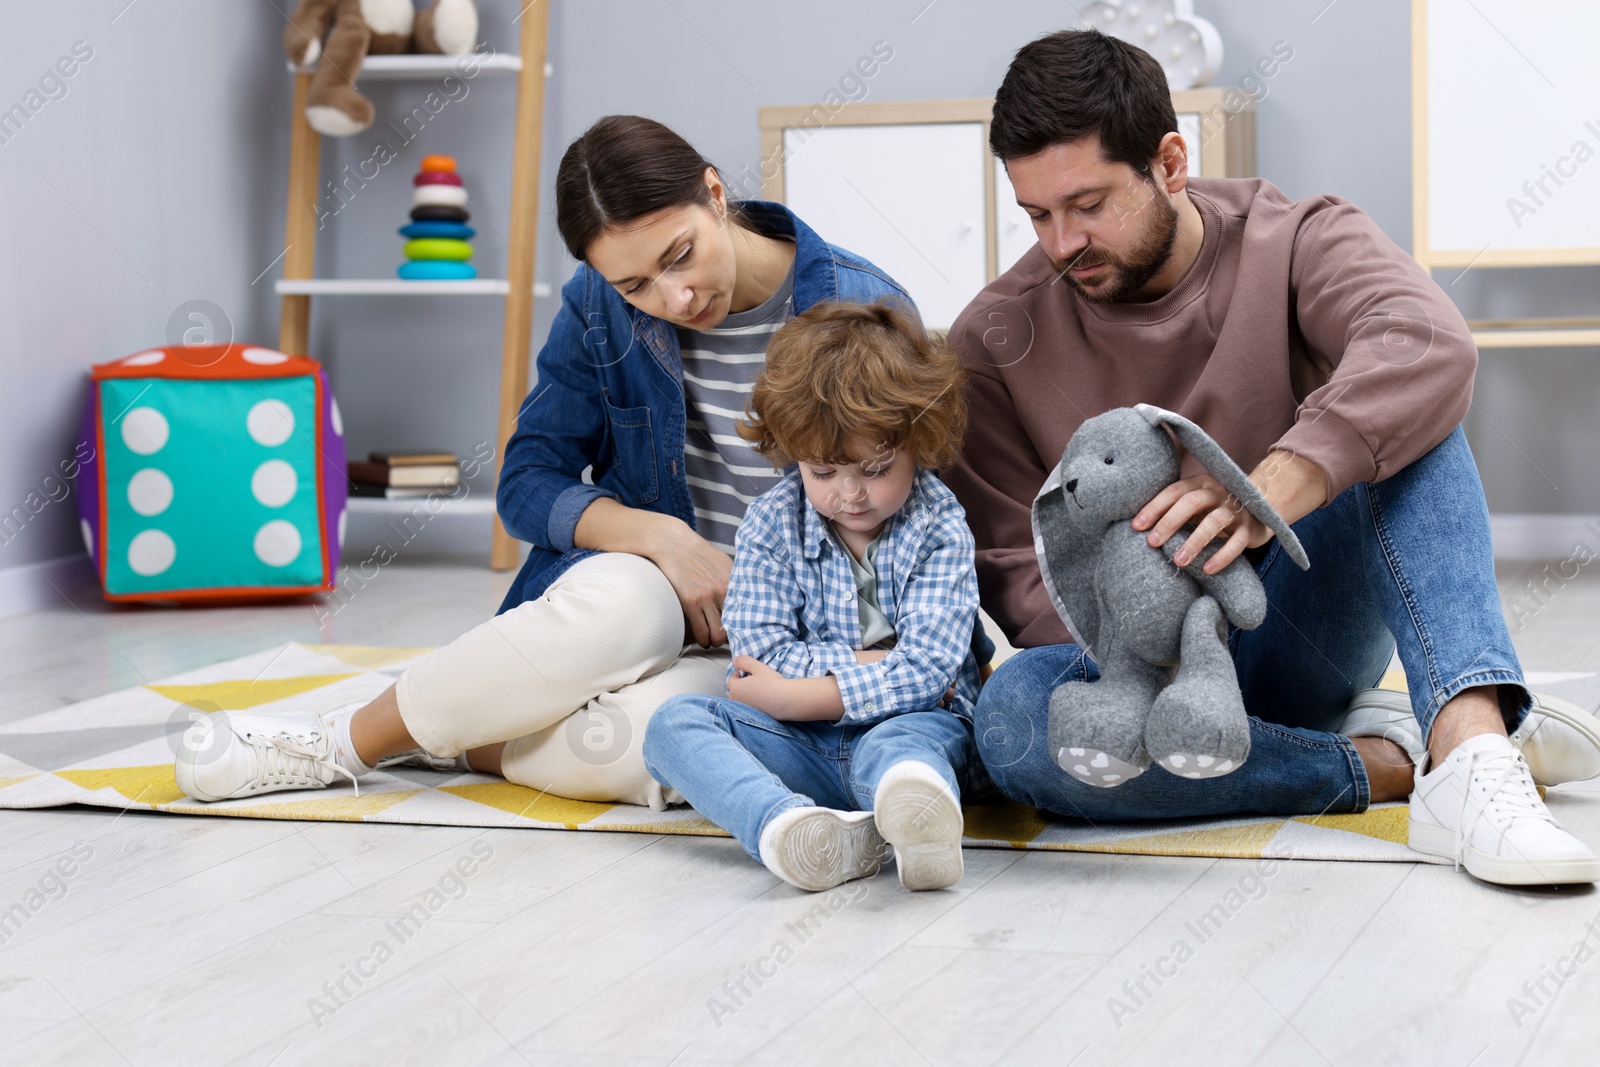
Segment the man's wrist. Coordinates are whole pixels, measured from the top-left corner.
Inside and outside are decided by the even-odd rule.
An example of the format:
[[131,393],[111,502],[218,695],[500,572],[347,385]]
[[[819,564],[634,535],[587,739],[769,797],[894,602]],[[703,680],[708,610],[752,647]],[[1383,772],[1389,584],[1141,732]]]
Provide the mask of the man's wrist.
[[1296,453],[1284,450],[1273,450],[1252,472],[1251,479],[1262,491],[1268,502],[1287,522],[1291,524],[1327,503],[1327,478],[1320,465]]

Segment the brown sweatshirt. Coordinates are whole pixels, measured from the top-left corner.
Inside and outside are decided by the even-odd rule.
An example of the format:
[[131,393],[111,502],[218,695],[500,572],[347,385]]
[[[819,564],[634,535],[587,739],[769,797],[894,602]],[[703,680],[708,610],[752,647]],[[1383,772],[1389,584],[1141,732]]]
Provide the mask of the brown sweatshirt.
[[[1031,533],[1031,502],[1081,421],[1112,408],[1146,402],[1181,413],[1204,427],[1247,472],[1275,448],[1295,452],[1322,467],[1330,499],[1355,483],[1385,479],[1435,447],[1461,422],[1469,405],[1478,355],[1462,316],[1431,278],[1356,206],[1325,195],[1295,201],[1261,179],[1193,179],[1187,187],[1204,225],[1198,258],[1173,290],[1151,303],[1093,304],[1056,276],[1038,244],[979,294],[952,326],[950,336],[969,371],[970,425],[962,459],[944,478],[966,510],[977,543],[977,568],[982,604],[1017,648],[1070,641],[1042,585]],[[1185,477],[1201,469],[1186,455]]]

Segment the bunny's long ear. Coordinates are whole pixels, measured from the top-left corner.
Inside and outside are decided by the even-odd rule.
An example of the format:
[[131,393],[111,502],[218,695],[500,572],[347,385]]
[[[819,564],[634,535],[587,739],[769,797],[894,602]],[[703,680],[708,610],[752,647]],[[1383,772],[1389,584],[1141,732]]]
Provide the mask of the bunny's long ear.
[[1199,425],[1176,413],[1148,404],[1139,404],[1135,409],[1153,425],[1170,427],[1184,447],[1197,458],[1244,507],[1271,529],[1290,558],[1303,570],[1309,570],[1310,563],[1303,547],[1287,522],[1275,510],[1245,473]]

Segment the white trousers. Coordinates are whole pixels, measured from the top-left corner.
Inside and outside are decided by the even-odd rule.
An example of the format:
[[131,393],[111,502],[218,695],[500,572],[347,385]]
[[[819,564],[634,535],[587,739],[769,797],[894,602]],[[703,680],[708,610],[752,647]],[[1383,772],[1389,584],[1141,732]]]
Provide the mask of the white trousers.
[[707,650],[685,640],[685,618],[670,581],[647,558],[621,553],[602,553],[578,562],[553,582],[539,599],[526,602],[471,630],[404,673],[397,682],[397,703],[407,729],[426,751],[451,757],[466,749],[504,741],[502,774],[510,781],[569,799],[647,804],[658,810],[682,798],[664,792],[643,767],[642,746],[647,721],[665,699],[683,693],[723,695],[730,656],[726,646]]

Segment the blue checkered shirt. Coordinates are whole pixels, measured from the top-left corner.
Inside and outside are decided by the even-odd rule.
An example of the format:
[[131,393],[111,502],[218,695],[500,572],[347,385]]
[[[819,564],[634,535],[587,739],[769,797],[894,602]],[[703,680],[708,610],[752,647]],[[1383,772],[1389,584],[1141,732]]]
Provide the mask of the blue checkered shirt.
[[736,553],[722,617],[733,655],[749,655],[790,678],[835,676],[843,698],[842,724],[866,725],[900,713],[936,709],[953,682],[956,693],[948,710],[970,721],[980,685],[972,647],[978,600],[973,538],[958,500],[931,471],[918,470],[908,502],[884,525],[875,558],[879,606],[895,630],[896,644],[881,661],[867,665],[855,662],[861,636],[855,581],[848,557],[807,499],[797,468],[749,505],[736,537]]

